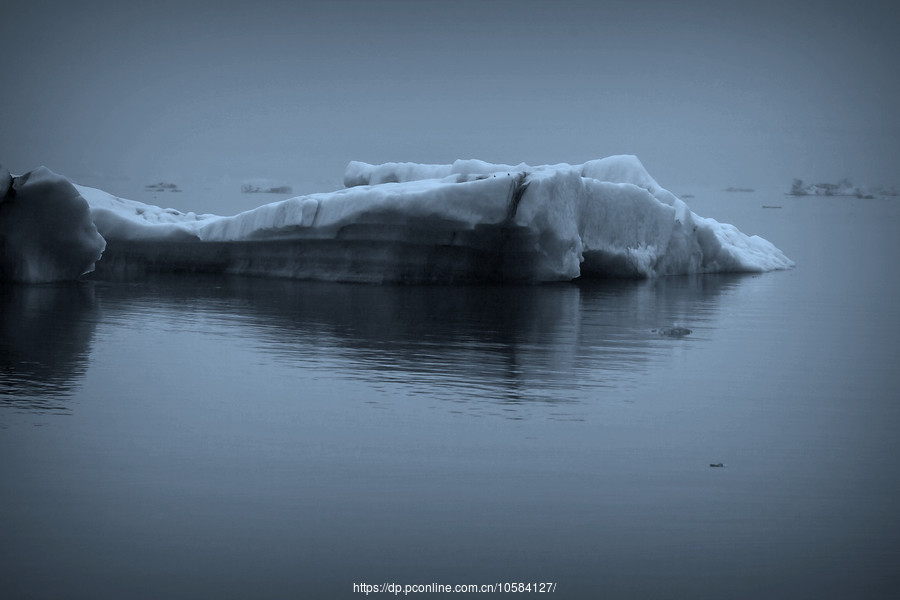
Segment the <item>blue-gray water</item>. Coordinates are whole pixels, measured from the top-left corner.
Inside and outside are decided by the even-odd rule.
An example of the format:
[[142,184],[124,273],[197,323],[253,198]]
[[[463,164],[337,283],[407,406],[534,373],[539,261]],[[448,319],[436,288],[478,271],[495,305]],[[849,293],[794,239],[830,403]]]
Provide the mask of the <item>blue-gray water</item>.
[[[720,194],[719,200],[691,200],[694,209],[768,238],[799,264],[791,271],[739,276],[677,277],[653,281],[519,287],[409,287],[320,284],[247,278],[161,278],[142,282],[3,287],[0,296],[0,593],[3,598],[257,598],[354,597],[353,584],[556,582],[555,598],[890,598],[900,594],[899,439],[900,305],[897,301],[900,201],[845,198],[794,198],[757,194]],[[672,324],[691,328],[692,335],[674,339],[652,331]]]

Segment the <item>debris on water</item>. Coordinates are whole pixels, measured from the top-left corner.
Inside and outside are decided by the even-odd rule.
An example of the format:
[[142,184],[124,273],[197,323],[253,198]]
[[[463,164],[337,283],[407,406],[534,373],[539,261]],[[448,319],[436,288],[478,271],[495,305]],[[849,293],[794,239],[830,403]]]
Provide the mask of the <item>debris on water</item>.
[[720,462],[718,463],[710,463],[710,465],[709,466],[713,468],[724,468],[725,466],[725,464]]
[[691,334],[693,330],[683,327],[661,327],[661,328],[652,330],[653,332],[663,336],[674,337],[682,337]]

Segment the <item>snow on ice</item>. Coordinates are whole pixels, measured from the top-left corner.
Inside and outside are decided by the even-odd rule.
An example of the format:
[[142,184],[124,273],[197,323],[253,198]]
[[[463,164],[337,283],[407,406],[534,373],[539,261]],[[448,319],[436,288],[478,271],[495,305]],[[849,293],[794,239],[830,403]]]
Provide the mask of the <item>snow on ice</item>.
[[[119,198],[95,189],[78,186],[63,194],[64,181],[56,175],[45,203],[63,209],[83,197],[91,208],[89,221],[79,221],[77,232],[63,231],[64,220],[46,211],[39,219],[58,239],[81,239],[86,262],[96,261],[97,277],[136,276],[149,272],[223,272],[340,281],[427,283],[431,282],[494,281],[548,282],[570,280],[580,277],[651,277],[685,273],[758,272],[792,267],[793,263],[768,241],[692,213],[684,202],[657,184],[635,156],[615,156],[578,165],[514,166],[462,159],[450,165],[349,163],[344,176],[346,189],[286,199],[230,217],[184,213]],[[0,211],[0,240],[24,257],[35,251],[27,243],[32,234],[15,235],[9,216]],[[35,281],[77,277],[91,266],[29,271],[28,277],[3,275],[7,278]],[[51,265],[44,246],[35,265]],[[103,239],[90,236],[90,219]],[[59,253],[74,256],[60,241]]]

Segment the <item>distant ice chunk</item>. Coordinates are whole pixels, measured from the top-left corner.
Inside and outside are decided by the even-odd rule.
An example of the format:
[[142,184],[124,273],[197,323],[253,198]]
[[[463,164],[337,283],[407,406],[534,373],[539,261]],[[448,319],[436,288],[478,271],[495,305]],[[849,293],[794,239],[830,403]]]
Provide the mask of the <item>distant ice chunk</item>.
[[5,168],[0,167],[0,281],[14,281],[34,283],[76,279],[93,268],[105,248],[105,243],[93,222],[88,204],[68,180],[43,167],[13,178]]
[[241,193],[260,193],[283,194],[292,194],[292,186],[276,180],[259,178],[244,180],[241,185]]

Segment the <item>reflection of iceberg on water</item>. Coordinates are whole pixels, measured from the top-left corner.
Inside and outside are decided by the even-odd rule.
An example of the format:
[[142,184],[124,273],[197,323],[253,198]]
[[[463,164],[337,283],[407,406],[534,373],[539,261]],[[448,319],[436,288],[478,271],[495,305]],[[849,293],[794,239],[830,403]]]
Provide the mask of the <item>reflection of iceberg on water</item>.
[[94,287],[90,282],[64,283],[32,286],[0,285],[0,406],[32,411],[69,411],[64,400],[74,392],[87,370],[98,310],[94,295]]
[[349,163],[345,176],[347,189],[286,199],[230,217],[178,212],[119,198],[91,188],[76,187],[89,204],[91,218],[108,245],[95,267],[99,276],[139,275],[148,272],[227,272],[321,280],[412,283],[478,281],[562,281],[581,277],[649,277],[673,274],[723,272],[757,272],[791,267],[793,263],[768,241],[692,213],[685,203],[658,185],[634,156],[615,156],[578,165],[512,166],[469,160],[443,165]]

